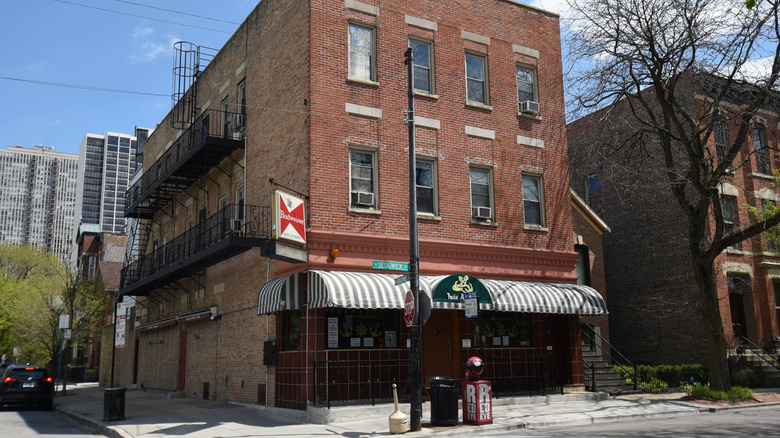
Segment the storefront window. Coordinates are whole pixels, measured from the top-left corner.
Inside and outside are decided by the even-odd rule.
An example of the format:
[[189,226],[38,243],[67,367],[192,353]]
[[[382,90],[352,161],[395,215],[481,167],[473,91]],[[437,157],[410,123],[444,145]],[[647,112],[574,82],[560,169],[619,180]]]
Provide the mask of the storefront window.
[[365,311],[346,310],[330,312],[326,315],[326,347],[330,349],[366,349],[399,348],[399,325],[400,315],[394,311]]
[[285,313],[285,318],[284,323],[285,327],[284,334],[284,350],[287,351],[300,350],[301,320],[301,311],[289,311]]
[[480,315],[480,323],[485,341],[484,347],[489,348],[510,347],[533,347],[533,337],[531,319],[531,314],[525,314],[505,315],[495,316],[495,314],[488,313],[484,316]]

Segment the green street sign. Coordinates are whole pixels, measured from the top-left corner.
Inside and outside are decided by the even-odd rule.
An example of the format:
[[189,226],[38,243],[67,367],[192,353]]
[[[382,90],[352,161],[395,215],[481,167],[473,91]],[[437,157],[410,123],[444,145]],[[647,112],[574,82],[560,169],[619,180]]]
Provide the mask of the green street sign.
[[372,263],[372,269],[379,269],[401,271],[409,271],[409,263],[395,262],[387,261],[383,261],[374,260]]
[[410,281],[410,274],[405,274],[401,276],[396,278],[395,279],[395,285],[399,285],[404,283],[408,281]]

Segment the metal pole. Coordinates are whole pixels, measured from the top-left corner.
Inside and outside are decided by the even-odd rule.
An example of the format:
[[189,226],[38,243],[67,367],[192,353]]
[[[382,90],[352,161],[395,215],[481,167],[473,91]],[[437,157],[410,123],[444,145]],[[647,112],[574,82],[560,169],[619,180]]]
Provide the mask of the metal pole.
[[113,332],[112,347],[111,374],[110,383],[110,387],[113,388],[114,386],[115,358],[116,348],[116,334],[118,307],[119,299],[115,295],[114,316]]
[[408,68],[408,108],[406,119],[409,131],[409,223],[410,245],[410,262],[409,266],[411,291],[414,298],[415,311],[412,323],[410,327],[410,388],[411,392],[410,423],[410,431],[421,431],[422,407],[421,355],[419,312],[419,252],[416,195],[416,175],[414,101],[413,50],[410,46],[405,52],[405,63]]

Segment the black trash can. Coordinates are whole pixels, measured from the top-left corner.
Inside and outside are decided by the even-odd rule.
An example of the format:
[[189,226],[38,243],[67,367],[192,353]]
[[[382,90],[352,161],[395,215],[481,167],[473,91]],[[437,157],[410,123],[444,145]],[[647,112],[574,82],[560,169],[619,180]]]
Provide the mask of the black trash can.
[[121,420],[125,419],[125,397],[126,387],[117,387],[113,388],[104,388],[104,421],[108,421]]
[[458,385],[459,379],[448,377],[437,376],[430,379],[431,413],[431,424],[437,426],[454,426],[458,424]]

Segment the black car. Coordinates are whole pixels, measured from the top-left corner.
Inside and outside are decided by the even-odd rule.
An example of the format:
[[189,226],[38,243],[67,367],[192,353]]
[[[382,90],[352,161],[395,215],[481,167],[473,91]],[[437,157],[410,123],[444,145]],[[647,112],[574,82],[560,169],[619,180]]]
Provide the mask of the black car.
[[9,365],[0,377],[0,407],[7,404],[37,405],[47,409],[52,409],[55,389],[53,379],[49,374],[47,368],[39,366]]

